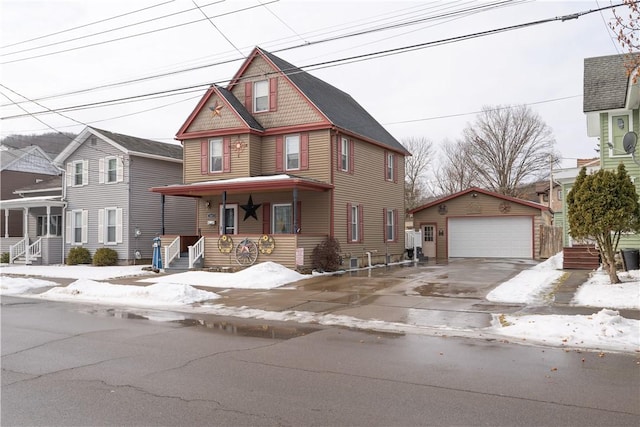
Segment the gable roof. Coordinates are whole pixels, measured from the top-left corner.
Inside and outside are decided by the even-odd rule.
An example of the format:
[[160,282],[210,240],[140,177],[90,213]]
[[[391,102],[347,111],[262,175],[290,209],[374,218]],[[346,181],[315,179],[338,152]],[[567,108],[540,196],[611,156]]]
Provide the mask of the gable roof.
[[452,199],[474,192],[483,194],[494,197],[514,203],[538,209],[542,211],[549,211],[549,207],[543,205],[538,203],[516,198],[476,187],[471,187],[467,189],[432,201],[424,205],[415,208],[409,211],[410,214],[438,205]]
[[182,162],[183,151],[181,146],[176,144],[172,144],[115,133],[91,127],[86,127],[54,160],[56,164],[61,164],[91,135],[98,137],[115,147],[126,154],[175,162]]
[[584,58],[584,71],[583,112],[603,111],[607,110],[622,109],[626,107],[630,78],[627,70],[625,66],[625,62],[628,57],[626,53],[619,55],[614,55],[589,58]]
[[[42,170],[29,169],[24,171],[30,172],[57,175],[60,171],[52,164],[52,159],[45,153],[43,149],[38,146],[34,145],[22,148],[17,148],[0,144],[0,171],[11,170],[22,171],[19,169],[14,169],[15,166],[19,164],[20,161],[25,160],[32,156],[41,158],[43,162],[38,168]],[[34,165],[38,164],[32,159],[27,163]]]
[[45,179],[35,183],[21,187],[12,192],[15,194],[33,193],[44,192],[50,192],[56,190],[62,191],[62,181],[60,176],[52,176],[51,178]]

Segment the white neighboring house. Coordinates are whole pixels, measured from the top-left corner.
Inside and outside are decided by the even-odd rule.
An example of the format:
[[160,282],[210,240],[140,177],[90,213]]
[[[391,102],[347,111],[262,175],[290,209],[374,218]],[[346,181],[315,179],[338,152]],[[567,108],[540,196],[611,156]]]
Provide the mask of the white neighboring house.
[[64,218],[64,255],[68,254],[70,249],[77,246],[86,247],[92,256],[98,248],[106,247],[114,249],[118,254],[119,264],[130,264],[152,259],[153,237],[162,234],[197,234],[195,222],[195,200],[186,198],[162,196],[147,190],[152,187],[182,181],[183,152],[181,146],[114,133],[87,126],[54,160],[55,164],[66,171],[63,187],[64,199],[67,203]]

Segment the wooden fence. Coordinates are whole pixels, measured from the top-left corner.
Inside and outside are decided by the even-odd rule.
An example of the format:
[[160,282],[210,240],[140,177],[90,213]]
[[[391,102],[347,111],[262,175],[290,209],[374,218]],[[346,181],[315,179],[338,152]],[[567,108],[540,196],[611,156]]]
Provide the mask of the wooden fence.
[[546,259],[561,251],[563,247],[562,242],[563,231],[562,227],[557,227],[545,225],[540,225],[540,252],[539,257],[542,259]]

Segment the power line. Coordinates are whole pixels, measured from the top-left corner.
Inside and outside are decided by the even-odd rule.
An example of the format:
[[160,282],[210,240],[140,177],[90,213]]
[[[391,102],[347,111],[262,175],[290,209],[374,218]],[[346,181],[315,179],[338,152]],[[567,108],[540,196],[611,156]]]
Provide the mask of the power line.
[[246,58],[246,55],[243,54],[227,36],[217,27],[213,21],[202,9],[196,2],[195,0],[192,0],[193,3],[202,14],[210,23],[221,36],[238,52],[241,56]]

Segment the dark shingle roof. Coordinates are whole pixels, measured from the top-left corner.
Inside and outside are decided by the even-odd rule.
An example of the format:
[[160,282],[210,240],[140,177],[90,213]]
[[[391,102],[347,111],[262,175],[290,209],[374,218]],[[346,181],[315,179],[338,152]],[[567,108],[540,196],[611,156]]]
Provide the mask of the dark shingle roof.
[[219,86],[215,85],[215,87],[219,92],[232,107],[242,118],[247,124],[250,128],[255,130],[264,131],[263,126],[253,117],[242,103],[228,90]]
[[590,58],[585,58],[584,63],[584,83],[583,112],[589,112],[625,108],[629,77],[625,64],[628,55],[622,55],[614,55]]
[[183,151],[182,146],[175,144],[171,144],[120,134],[115,133],[95,128],[91,128],[100,134],[110,139],[114,142],[120,145],[129,151],[146,154],[183,160]]
[[258,47],[261,52],[283,72],[333,124],[341,128],[376,141],[392,149],[408,154],[408,151],[361,106],[348,94],[319,79],[274,55]]

